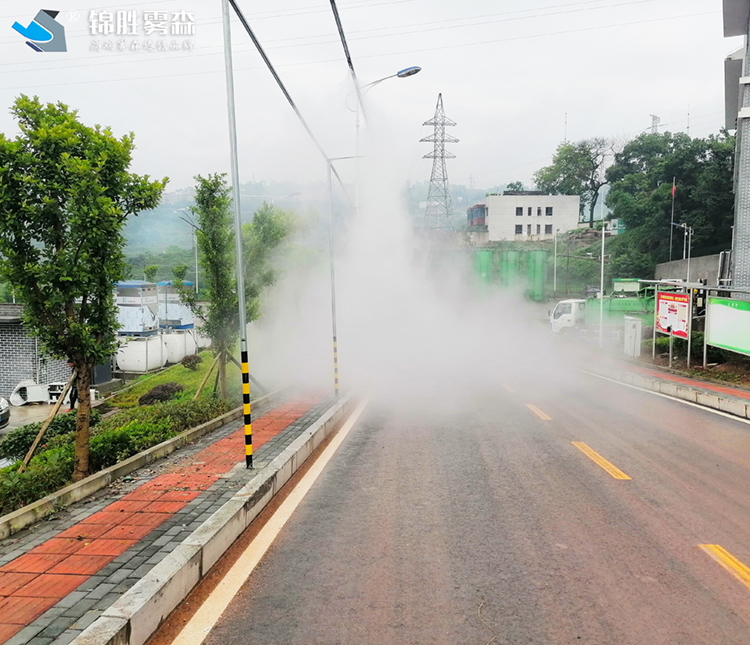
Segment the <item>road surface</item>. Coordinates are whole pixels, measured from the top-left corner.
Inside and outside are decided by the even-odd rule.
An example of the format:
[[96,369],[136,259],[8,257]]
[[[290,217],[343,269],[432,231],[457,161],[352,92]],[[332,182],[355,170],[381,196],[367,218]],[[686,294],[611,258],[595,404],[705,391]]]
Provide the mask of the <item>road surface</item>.
[[204,642],[209,645],[344,643],[463,643],[532,644],[555,643],[636,644],[750,643],[750,571],[742,567],[750,562],[750,425],[700,409],[571,371],[557,375],[529,376],[473,388],[472,394],[404,399],[398,406],[374,399]]

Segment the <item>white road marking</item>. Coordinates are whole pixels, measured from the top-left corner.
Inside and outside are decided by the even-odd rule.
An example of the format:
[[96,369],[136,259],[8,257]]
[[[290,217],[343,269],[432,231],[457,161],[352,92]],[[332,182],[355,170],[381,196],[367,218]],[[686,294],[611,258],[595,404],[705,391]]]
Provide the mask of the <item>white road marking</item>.
[[606,377],[600,375],[583,369],[577,368],[579,372],[607,381],[626,387],[654,395],[674,401],[733,420],[750,425],[750,420],[740,417],[712,408],[708,407],[689,401],[644,388]]
[[304,498],[363,412],[369,401],[365,400],[359,405],[318,458],[250,544],[174,640],[173,645],[200,645],[204,640],[260,561],[296,508]]

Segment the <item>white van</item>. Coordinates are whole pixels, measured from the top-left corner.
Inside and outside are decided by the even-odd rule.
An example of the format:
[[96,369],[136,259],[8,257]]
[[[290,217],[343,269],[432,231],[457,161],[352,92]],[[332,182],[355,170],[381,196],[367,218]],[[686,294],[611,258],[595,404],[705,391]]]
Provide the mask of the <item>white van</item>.
[[585,316],[586,300],[582,299],[568,299],[559,302],[554,309],[550,313],[550,323],[552,332],[559,335],[563,330],[570,331],[584,323]]

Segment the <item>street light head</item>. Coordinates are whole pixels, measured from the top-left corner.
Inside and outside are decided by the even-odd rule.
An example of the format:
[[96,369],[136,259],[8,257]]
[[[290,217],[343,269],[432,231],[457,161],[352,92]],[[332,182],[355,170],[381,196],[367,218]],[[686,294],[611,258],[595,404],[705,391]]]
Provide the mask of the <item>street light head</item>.
[[412,66],[404,69],[396,73],[396,77],[403,78],[408,77],[416,74],[421,71],[421,67],[417,66]]

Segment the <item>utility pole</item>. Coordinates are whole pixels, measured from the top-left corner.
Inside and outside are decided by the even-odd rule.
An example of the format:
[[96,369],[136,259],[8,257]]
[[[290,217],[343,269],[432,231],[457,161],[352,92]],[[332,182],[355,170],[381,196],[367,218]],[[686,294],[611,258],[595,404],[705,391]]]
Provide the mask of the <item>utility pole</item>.
[[242,382],[245,442],[246,468],[251,469],[253,464],[251,409],[249,383],[249,373],[247,343],[247,328],[241,234],[239,176],[236,125],[232,59],[230,18],[228,0],[222,0],[222,15],[227,102],[230,149],[230,160],[233,200],[236,258],[236,277],[239,315]]

